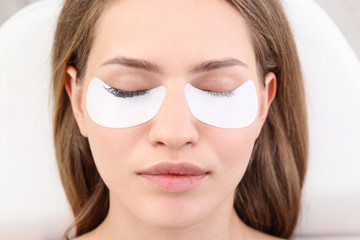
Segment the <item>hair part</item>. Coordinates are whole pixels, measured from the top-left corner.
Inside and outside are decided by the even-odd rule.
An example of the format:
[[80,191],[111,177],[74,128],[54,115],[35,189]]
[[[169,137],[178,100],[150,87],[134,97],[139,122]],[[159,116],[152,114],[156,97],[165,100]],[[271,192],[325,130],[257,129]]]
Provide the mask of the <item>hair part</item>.
[[[302,76],[296,46],[280,0],[226,0],[238,10],[247,23],[248,31],[255,54],[259,79],[263,79],[266,73],[275,72],[277,80],[277,93],[270,107],[267,118],[259,137],[256,141],[247,171],[236,189],[234,207],[240,219],[253,228],[268,234],[285,238],[291,237],[296,225],[300,209],[301,193],[307,165],[308,143],[307,117]],[[88,139],[82,136],[73,115],[70,101],[65,89],[66,69],[68,65],[77,68],[77,81],[81,81],[85,76],[88,58],[95,35],[96,24],[103,11],[116,0],[66,0],[59,17],[53,45],[52,60],[52,82],[54,101],[53,112],[54,138],[57,164],[66,195],[75,217],[75,223],[64,233],[67,240],[71,229],[76,226],[76,237],[84,234],[96,228],[106,218],[109,208],[109,191],[96,169],[89,144]]]

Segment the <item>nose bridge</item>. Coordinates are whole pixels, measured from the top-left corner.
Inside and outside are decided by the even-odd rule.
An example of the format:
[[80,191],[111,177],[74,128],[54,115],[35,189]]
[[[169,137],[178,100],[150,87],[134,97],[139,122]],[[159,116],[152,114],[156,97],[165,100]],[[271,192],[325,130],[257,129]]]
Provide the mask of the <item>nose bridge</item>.
[[199,137],[195,124],[194,118],[190,111],[185,97],[184,90],[185,84],[171,85],[166,87],[166,96],[157,114],[152,121],[152,124],[149,136],[150,141],[154,144],[166,145],[171,148],[179,148],[185,145],[193,144],[197,142]]
[[172,87],[171,85],[166,88],[166,95],[163,103],[159,112],[161,111],[166,114],[173,110],[174,110],[179,113],[184,112],[180,114],[183,114],[190,111],[186,100],[184,91],[185,87],[185,86],[179,84],[178,86],[173,85]]

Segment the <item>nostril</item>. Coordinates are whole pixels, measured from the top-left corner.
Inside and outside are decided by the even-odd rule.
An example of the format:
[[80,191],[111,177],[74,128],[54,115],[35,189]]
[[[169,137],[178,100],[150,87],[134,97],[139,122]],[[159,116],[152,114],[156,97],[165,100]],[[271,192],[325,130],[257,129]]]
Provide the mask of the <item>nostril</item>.
[[164,146],[166,145],[162,142],[159,141],[155,143],[157,144],[155,145],[160,146]]
[[190,140],[186,141],[186,140],[182,138],[184,136],[178,136],[172,135],[171,137],[169,136],[163,136],[161,140],[154,141],[152,142],[155,147],[166,147],[174,149],[178,149],[186,146],[189,147],[193,146],[195,142]]
[[189,147],[194,145],[198,141],[199,137],[199,133],[195,123],[192,115],[187,116],[188,113],[183,111],[184,109],[180,107],[171,108],[167,105],[163,105],[162,108],[155,117],[149,124],[148,140],[153,146],[160,147],[166,147],[174,149],[178,149],[185,146]]

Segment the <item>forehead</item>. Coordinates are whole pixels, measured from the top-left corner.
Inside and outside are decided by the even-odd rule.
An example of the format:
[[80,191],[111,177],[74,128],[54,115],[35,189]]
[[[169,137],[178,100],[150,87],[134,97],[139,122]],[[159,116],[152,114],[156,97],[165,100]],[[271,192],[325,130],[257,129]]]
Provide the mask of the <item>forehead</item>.
[[102,14],[97,24],[96,33],[92,51],[98,60],[104,60],[118,55],[122,56],[135,57],[150,59],[167,68],[178,68],[187,64],[211,59],[217,59],[227,57],[232,57],[240,59],[250,65],[254,58],[245,22],[238,11],[226,1],[220,0],[122,0],[110,5]]

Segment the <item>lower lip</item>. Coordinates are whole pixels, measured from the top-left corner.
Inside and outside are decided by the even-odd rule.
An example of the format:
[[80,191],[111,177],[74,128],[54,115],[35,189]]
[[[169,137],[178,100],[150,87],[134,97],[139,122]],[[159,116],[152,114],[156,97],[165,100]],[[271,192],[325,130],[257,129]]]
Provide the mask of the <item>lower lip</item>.
[[162,189],[167,191],[170,192],[180,192],[188,190],[198,185],[207,174],[199,175],[177,175],[169,174],[155,175],[139,174]]

